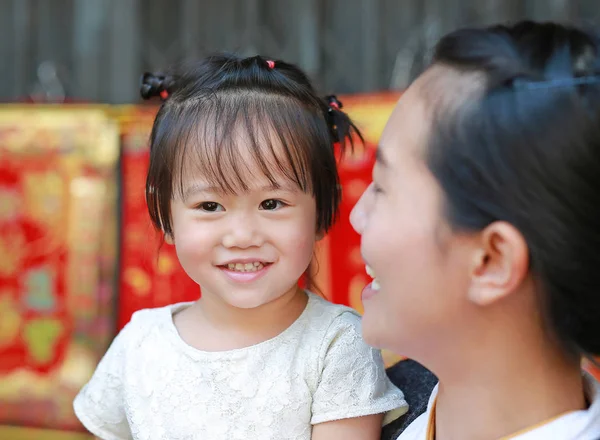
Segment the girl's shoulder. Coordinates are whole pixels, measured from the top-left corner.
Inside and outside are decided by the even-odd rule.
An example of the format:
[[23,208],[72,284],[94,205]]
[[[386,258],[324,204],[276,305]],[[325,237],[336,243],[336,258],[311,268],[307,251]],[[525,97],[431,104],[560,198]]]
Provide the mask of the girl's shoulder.
[[309,316],[319,315],[320,317],[324,317],[330,321],[338,320],[356,322],[356,321],[360,322],[361,316],[356,310],[348,306],[334,303],[323,297],[307,290],[307,294],[309,297],[309,302],[307,307],[307,311]]
[[130,320],[120,332],[118,336],[125,345],[130,344],[139,345],[142,340],[153,334],[161,334],[168,333],[175,329],[173,322],[173,314],[182,309],[192,304],[191,302],[173,304],[162,307],[143,309],[134,312]]
[[336,304],[316,294],[307,291],[309,298],[307,306],[304,312],[297,321],[298,326],[297,331],[300,331],[305,337],[312,338],[319,341],[324,341],[328,339],[335,339],[342,333],[349,335],[361,335],[361,316],[357,311],[350,307],[344,305]]
[[303,323],[305,337],[312,338],[316,342],[318,341],[321,348],[326,350],[333,341],[350,345],[366,345],[362,339],[361,316],[355,309],[347,306],[333,303],[322,297],[312,293],[308,292],[309,298],[309,302],[306,310],[301,319]]

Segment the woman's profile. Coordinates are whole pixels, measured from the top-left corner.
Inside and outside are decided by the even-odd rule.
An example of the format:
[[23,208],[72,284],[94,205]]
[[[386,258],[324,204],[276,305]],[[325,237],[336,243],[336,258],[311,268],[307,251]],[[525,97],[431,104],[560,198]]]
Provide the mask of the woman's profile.
[[600,437],[600,384],[581,370],[581,358],[600,354],[600,41],[592,32],[551,23],[522,22],[515,25],[462,30],[449,34],[438,43],[431,66],[408,88],[396,107],[381,138],[372,184],[352,212],[352,224],[361,235],[361,251],[374,281],[364,291],[363,335],[368,343],[406,355],[432,371],[440,380],[428,400],[427,410],[400,434],[399,440],[452,439],[563,439],[596,440]]

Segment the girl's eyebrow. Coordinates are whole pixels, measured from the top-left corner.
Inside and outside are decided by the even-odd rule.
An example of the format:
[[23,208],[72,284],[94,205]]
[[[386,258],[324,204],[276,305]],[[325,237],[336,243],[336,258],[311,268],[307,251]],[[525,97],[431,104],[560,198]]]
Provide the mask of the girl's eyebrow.
[[[183,193],[183,201],[187,201],[191,197],[199,193],[203,193],[224,194],[225,192],[222,188],[212,185],[200,182],[196,182],[188,186]],[[288,182],[281,184],[274,182],[257,189],[262,192],[275,191],[279,191],[294,192],[298,191],[298,188]],[[246,192],[250,192],[253,188],[249,188]]]
[[221,188],[211,185],[199,182],[198,183],[194,183],[188,186],[183,193],[183,201],[187,200],[192,196],[199,193],[208,193],[208,192],[216,194],[221,194],[224,192]]
[[260,190],[265,192],[272,191],[279,191],[294,192],[298,191],[298,187],[294,185],[293,185],[286,181],[284,184],[281,184],[273,182],[273,183],[265,185],[264,186],[260,188]]

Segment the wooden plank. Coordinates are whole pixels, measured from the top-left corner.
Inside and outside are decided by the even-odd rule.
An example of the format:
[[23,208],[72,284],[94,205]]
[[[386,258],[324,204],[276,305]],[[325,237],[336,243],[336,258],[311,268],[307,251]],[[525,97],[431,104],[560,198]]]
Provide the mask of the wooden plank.
[[139,102],[139,88],[138,83],[141,73],[140,26],[138,18],[140,4],[140,0],[111,0],[109,20],[111,24],[109,35],[109,73],[108,77],[110,88],[107,94],[108,102],[113,103]]
[[363,76],[362,87],[363,91],[373,91],[380,88],[381,81],[379,80],[380,68],[381,41],[380,24],[380,6],[381,0],[362,0],[361,5],[362,15],[361,13],[363,31],[362,58]]
[[499,23],[504,23],[513,22],[522,19],[526,16],[526,2],[521,0],[488,0],[486,1],[470,2],[469,15],[471,22],[479,26],[493,25]]
[[88,100],[101,100],[103,89],[102,85],[106,74],[106,68],[103,56],[104,37],[107,29],[108,8],[110,7],[110,0],[96,0],[92,2],[85,0],[75,0],[73,19],[73,72],[74,76],[73,93],[76,98]]
[[299,63],[306,72],[312,77],[316,76],[321,68],[320,57],[321,59],[320,42],[320,30],[319,21],[320,15],[319,0],[305,0],[301,3],[295,1],[297,22],[295,33],[296,38]]
[[203,6],[198,0],[182,0],[180,19],[181,24],[180,28],[181,48],[183,51],[185,58],[191,58],[195,59],[199,58],[202,51],[203,42],[202,27],[199,23],[201,19]]
[[529,18],[536,20],[545,21],[547,20],[563,22],[568,21],[575,18],[576,6],[575,2],[571,0],[528,0],[526,12]]
[[381,88],[387,88],[397,90],[401,90],[407,87],[415,75],[421,69],[422,61],[423,41],[425,30],[423,25],[424,17],[424,5],[422,0],[405,0],[401,2],[394,0],[388,0],[384,3],[381,18],[381,22],[383,30],[381,41],[383,52],[381,56],[380,67],[383,73]]

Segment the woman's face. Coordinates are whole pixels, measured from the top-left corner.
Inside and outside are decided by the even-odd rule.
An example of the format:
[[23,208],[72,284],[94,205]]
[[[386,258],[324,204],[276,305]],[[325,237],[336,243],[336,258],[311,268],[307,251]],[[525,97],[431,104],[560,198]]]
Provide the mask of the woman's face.
[[473,251],[466,238],[452,232],[444,219],[442,191],[425,163],[430,116],[422,91],[423,84],[428,82],[420,78],[404,94],[397,105],[382,135],[376,163],[373,172],[373,182],[356,205],[351,215],[352,226],[361,236],[361,249],[363,258],[377,280],[363,291],[364,312],[363,333],[366,341],[372,345],[388,349],[407,356],[423,359],[430,350],[439,350],[441,345],[451,341],[455,329],[470,307],[465,293],[468,289],[470,255]]

